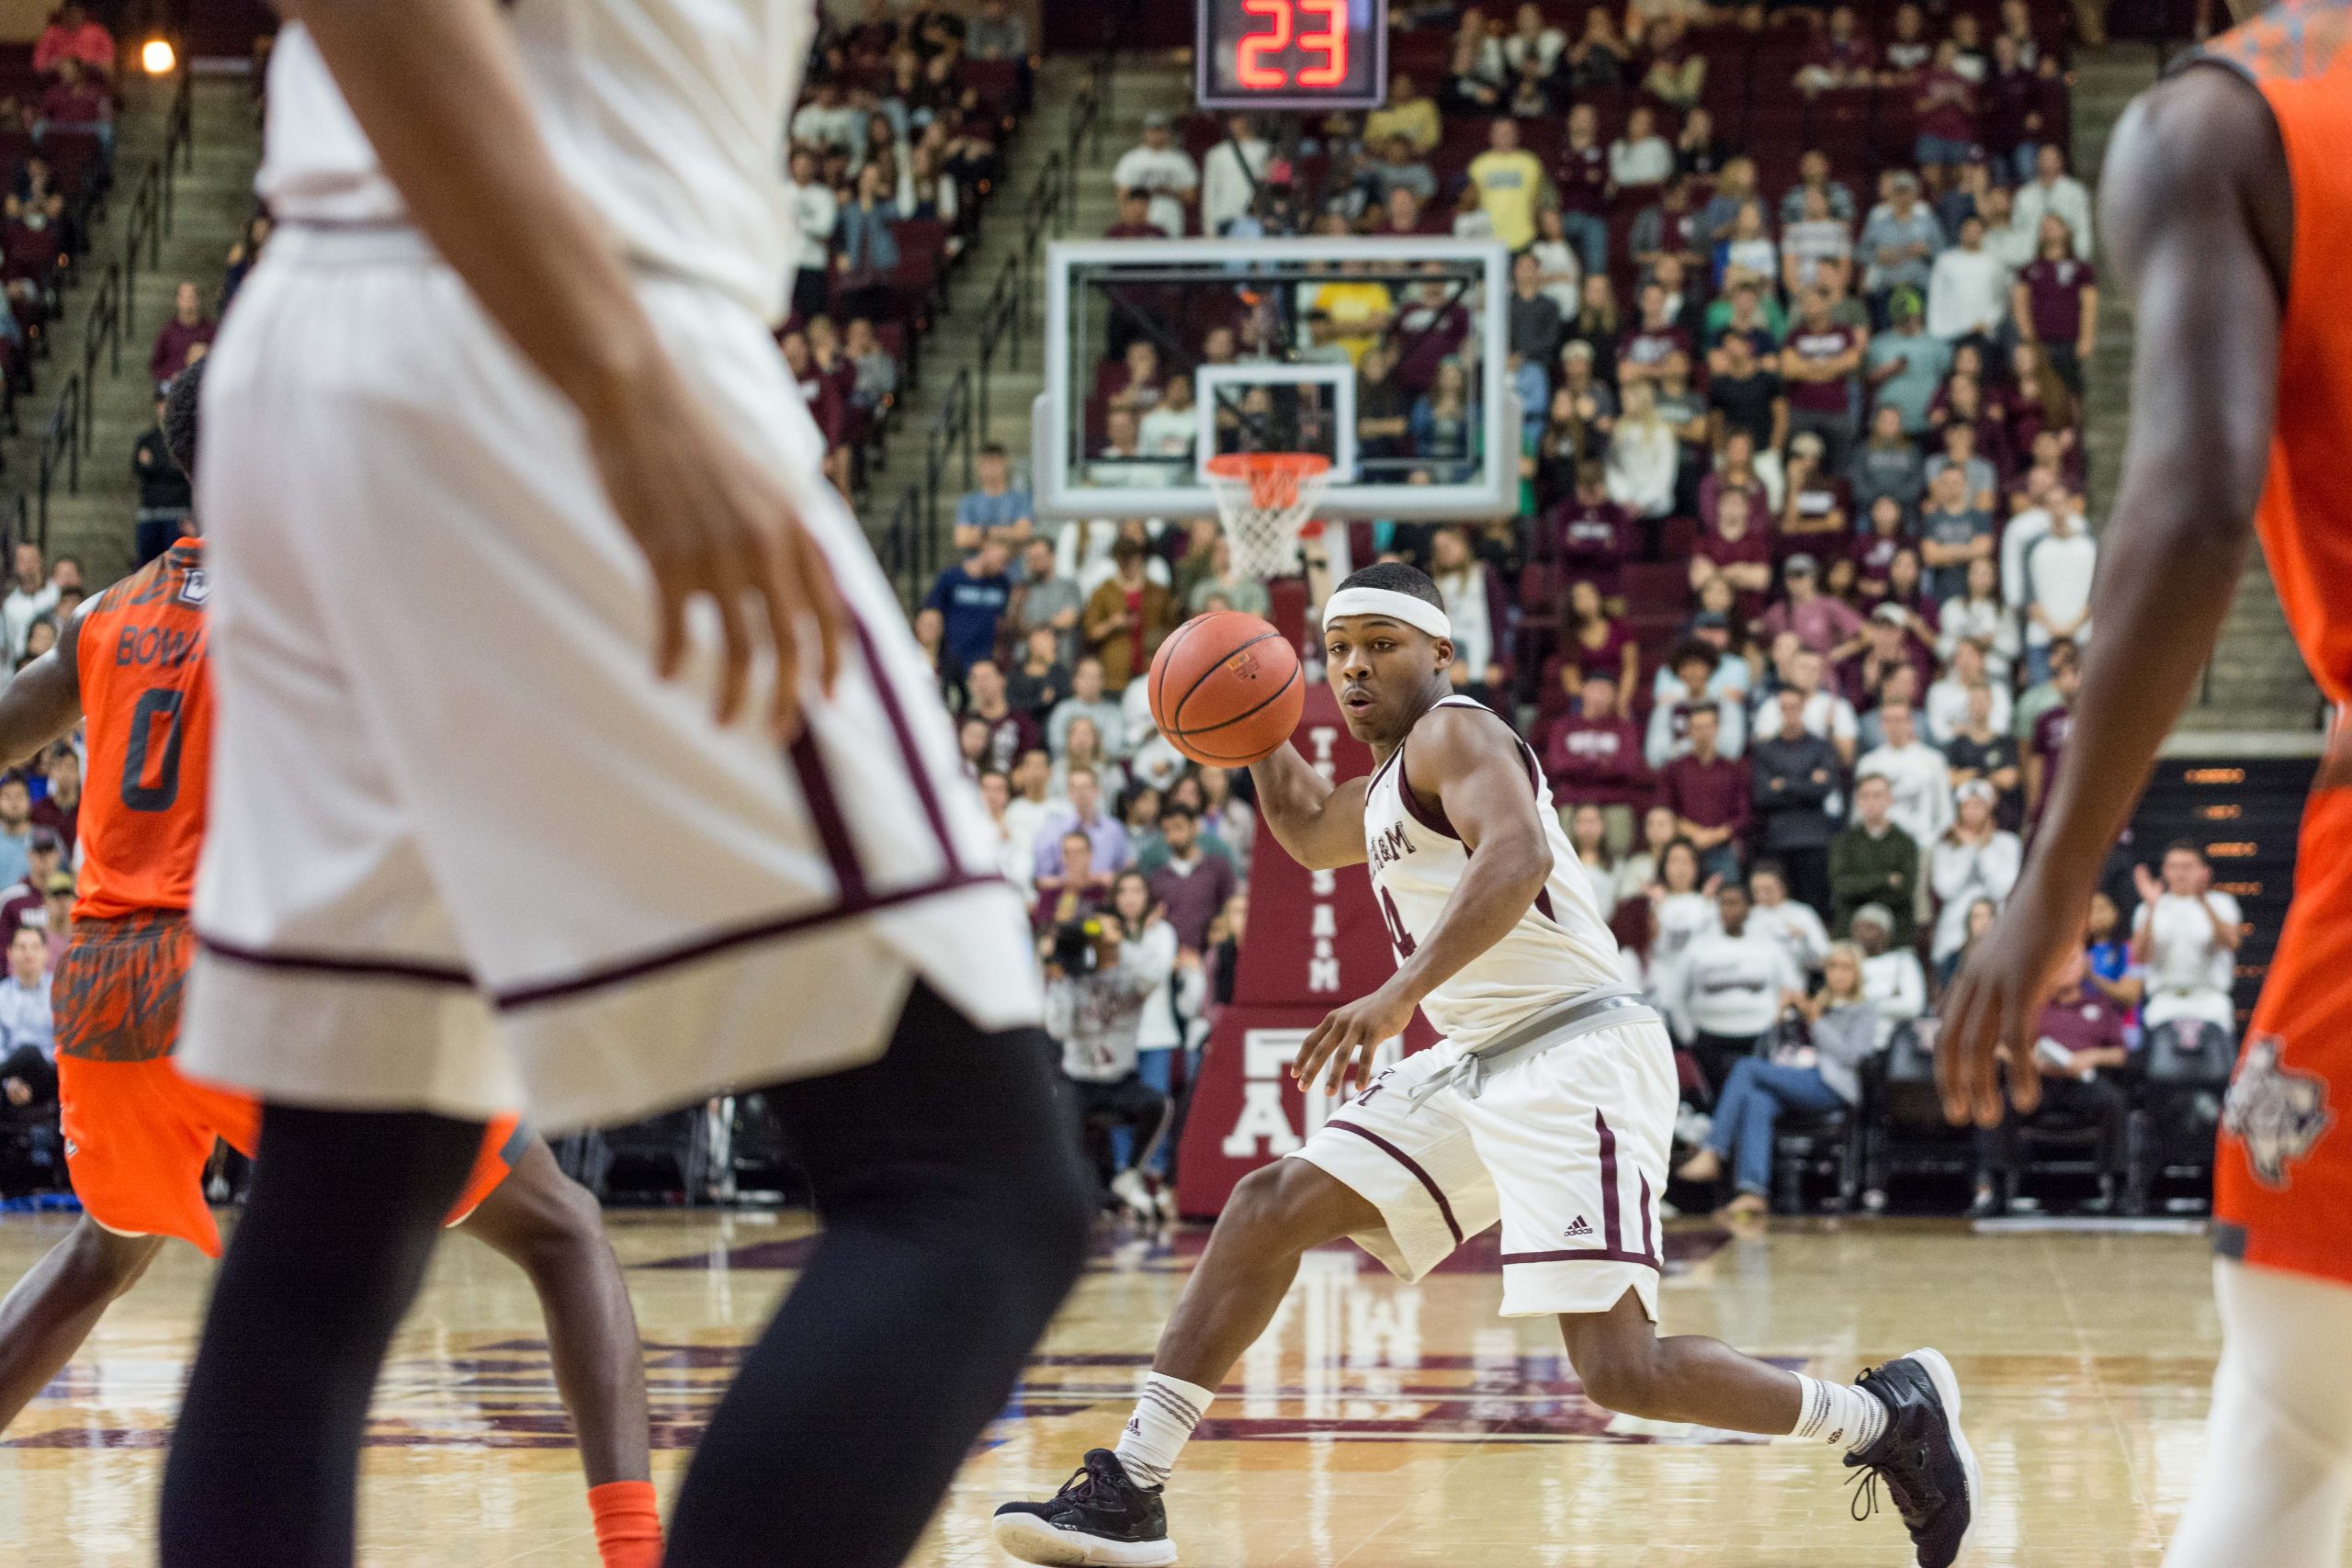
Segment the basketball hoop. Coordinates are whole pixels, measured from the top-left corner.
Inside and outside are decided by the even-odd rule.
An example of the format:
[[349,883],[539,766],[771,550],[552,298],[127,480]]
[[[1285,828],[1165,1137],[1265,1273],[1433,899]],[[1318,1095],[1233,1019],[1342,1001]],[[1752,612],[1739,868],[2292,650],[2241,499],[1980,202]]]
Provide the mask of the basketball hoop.
[[1322,525],[1311,516],[1331,478],[1331,462],[1323,456],[1303,453],[1236,453],[1212,457],[1204,467],[1230,546],[1236,570],[1250,578],[1295,576],[1302,570],[1298,541],[1318,535]]

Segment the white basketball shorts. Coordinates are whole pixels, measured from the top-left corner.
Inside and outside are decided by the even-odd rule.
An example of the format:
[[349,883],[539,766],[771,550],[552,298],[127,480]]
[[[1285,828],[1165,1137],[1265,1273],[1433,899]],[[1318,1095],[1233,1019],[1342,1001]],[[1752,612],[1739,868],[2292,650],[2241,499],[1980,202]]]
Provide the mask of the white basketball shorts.
[[856,628],[837,689],[787,749],[752,717],[725,728],[712,718],[717,616],[703,616],[685,679],[655,678],[650,576],[602,492],[582,423],[413,232],[286,228],[240,293],[207,369],[198,504],[213,578],[209,612],[218,725],[181,1059],[189,1073],[292,1103],[479,1116],[520,1107],[550,1129],[625,1119],[718,1090],[836,1071],[876,1056],[917,976],[986,1030],[1035,1021],[1040,1002],[1020,903],[993,873],[983,807],[963,775],[933,680],[854,516],[820,474],[822,444],[762,321],[721,293],[651,277],[639,290],[673,358],[737,439],[775,471],[828,556]]
[[1662,1262],[1658,1205],[1667,1179],[1679,1083],[1665,1026],[1652,1018],[1611,1025],[1504,1066],[1485,1079],[1475,1099],[1450,1086],[1412,1105],[1412,1091],[1462,1055],[1445,1040],[1386,1070],[1287,1157],[1308,1160],[1362,1196],[1380,1212],[1384,1227],[1351,1238],[1402,1279],[1417,1281],[1470,1237],[1500,1221],[1505,1316],[1603,1313],[1632,1291],[1655,1322]]

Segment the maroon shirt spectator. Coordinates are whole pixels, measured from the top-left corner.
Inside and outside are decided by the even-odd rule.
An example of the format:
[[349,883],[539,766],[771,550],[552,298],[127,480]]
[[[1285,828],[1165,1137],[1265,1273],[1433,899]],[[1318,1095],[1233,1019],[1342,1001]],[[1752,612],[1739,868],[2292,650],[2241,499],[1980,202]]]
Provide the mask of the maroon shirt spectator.
[[1623,623],[1607,615],[1597,584],[1588,579],[1571,580],[1560,617],[1560,656],[1562,671],[1574,671],[1569,689],[1580,689],[1584,676],[1597,673],[1615,681],[1619,688],[1617,706],[1625,710],[1634,694],[1639,673],[1639,647]]
[[[1827,364],[1854,352],[1860,344],[1860,335],[1853,329],[1826,318],[1820,324],[1793,323],[1783,351],[1798,366],[1813,367]],[[1826,379],[1805,379],[1790,373],[1790,367],[1783,367],[1787,396],[1792,410],[1840,417],[1849,414],[1852,373]]]
[[967,722],[977,720],[989,727],[987,749],[978,763],[983,769],[1009,773],[1023,753],[1045,746],[1044,736],[1033,716],[1009,706],[1005,675],[993,660],[981,659],[969,665],[966,679],[967,699],[961,717]]
[[175,291],[175,315],[159,331],[150,355],[150,379],[160,384],[177,375],[187,366],[188,351],[197,344],[210,344],[217,331],[217,324],[204,316],[197,285],[191,281],[182,281]]
[[2017,288],[2024,297],[2024,316],[2038,342],[2071,348],[2079,339],[2084,320],[2085,290],[2097,287],[2091,265],[2068,255],[2038,257],[2019,272]]
[[1666,358],[1677,352],[1691,359],[1694,346],[1690,334],[1670,318],[1668,293],[1654,281],[1644,286],[1640,297],[1641,319],[1623,333],[1618,348],[1618,372],[1621,382],[1656,378]]
[[1188,807],[1179,804],[1164,809],[1158,826],[1170,849],[1166,862],[1152,872],[1147,879],[1152,895],[1160,904],[1182,950],[1198,953],[1204,952],[1209,927],[1234,891],[1238,883],[1233,866],[1225,855],[1207,852],[1198,842],[1198,818]]
[[1918,134],[1953,143],[1973,143],[1977,134],[1976,92],[1973,85],[1951,65],[1940,49],[1939,63],[1923,75],[1913,101]]
[[1726,834],[1716,841],[1736,844],[1747,833],[1751,815],[1751,779],[1747,762],[1721,756],[1714,749],[1716,710],[1710,705],[1692,708],[1685,720],[1690,726],[1693,750],[1670,761],[1660,772],[1657,803],[1673,811],[1679,823],[1704,830],[1707,835]]
[[1864,631],[1866,621],[1856,610],[1842,601],[1818,592],[1818,564],[1813,556],[1802,552],[1788,558],[1783,573],[1788,597],[1765,611],[1758,628],[1759,639],[1769,646],[1783,631],[1794,631],[1802,645],[1826,657]]
[[60,869],[63,842],[53,831],[37,827],[32,829],[28,841],[28,871],[24,879],[0,892],[0,946],[4,946],[28,918],[36,918],[45,909],[48,882]]
[[62,254],[62,232],[61,224],[45,210],[28,214],[10,198],[9,217],[0,226],[0,274],[10,279],[44,279]]
[[1657,784],[1643,755],[1643,737],[1632,719],[1617,710],[1615,669],[1596,668],[1588,672],[1582,685],[1582,709],[1558,720],[1546,742],[1543,767],[1561,805],[1640,806],[1650,799]]
[[1610,185],[1607,149],[1599,139],[1597,115],[1589,104],[1577,104],[1569,112],[1566,140],[1551,176],[1563,211],[1604,217],[1609,210]]
[[1580,472],[1577,492],[1554,508],[1544,524],[1568,572],[1593,577],[1605,592],[1613,590],[1619,568],[1640,554],[1644,541],[1639,523],[1606,495],[1605,489]]
[[45,828],[57,835],[68,855],[74,853],[78,839],[78,808],[81,796],[79,755],[67,751],[51,763],[49,793],[32,805],[28,818],[36,828]]
[[2037,1022],[2036,1038],[2049,1038],[2073,1055],[2094,1050],[2125,1050],[2124,1014],[2098,987],[2078,983],[2063,987],[2045,1006]]
[[1448,299],[1446,284],[1425,285],[1407,300],[1397,314],[1395,333],[1405,349],[1394,374],[1396,381],[1416,394],[1427,391],[1436,377],[1439,366],[1458,351],[1471,326],[1468,312],[1463,306]]

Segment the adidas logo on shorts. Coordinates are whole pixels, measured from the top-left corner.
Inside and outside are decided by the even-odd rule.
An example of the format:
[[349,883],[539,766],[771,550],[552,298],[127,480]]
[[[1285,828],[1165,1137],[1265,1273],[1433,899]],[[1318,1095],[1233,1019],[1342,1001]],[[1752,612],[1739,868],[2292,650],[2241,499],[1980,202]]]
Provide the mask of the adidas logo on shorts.
[[1565,1236],[1572,1238],[1580,1237],[1589,1237],[1594,1232],[1584,1216],[1578,1215],[1571,1224],[1563,1233]]

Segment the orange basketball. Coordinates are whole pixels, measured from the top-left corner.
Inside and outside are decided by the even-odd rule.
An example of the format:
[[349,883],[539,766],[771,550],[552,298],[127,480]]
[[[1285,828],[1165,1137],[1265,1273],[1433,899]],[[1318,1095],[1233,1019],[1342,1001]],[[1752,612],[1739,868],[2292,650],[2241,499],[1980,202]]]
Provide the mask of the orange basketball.
[[1243,612],[1220,610],[1185,622],[1163,643],[1153,660],[1148,687],[1152,716],[1161,735],[1188,758],[1206,765],[1238,767],[1265,757],[1291,737],[1302,716],[1305,697],[1304,678],[1295,649],[1264,619]]

